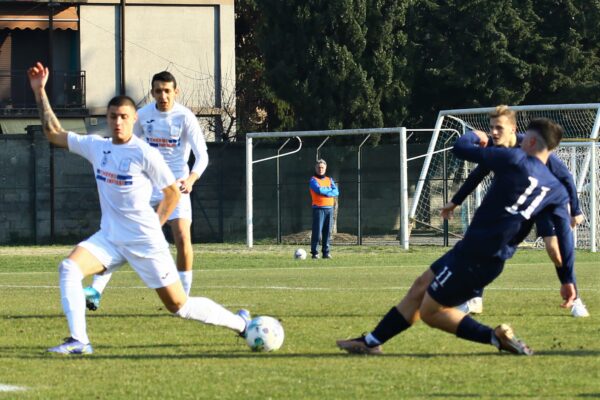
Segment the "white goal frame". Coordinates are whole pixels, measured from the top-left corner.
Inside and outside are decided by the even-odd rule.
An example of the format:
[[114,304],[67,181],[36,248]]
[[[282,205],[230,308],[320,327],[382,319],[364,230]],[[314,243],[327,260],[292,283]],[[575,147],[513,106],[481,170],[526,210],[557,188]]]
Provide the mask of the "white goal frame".
[[[401,192],[401,219],[405,221],[404,228],[401,228],[401,237],[405,239],[401,240],[408,249],[408,194],[406,172],[406,168],[402,166],[406,164],[406,134],[407,130],[404,126],[395,128],[382,128],[360,129],[336,130],[302,131],[278,132],[255,132],[246,134],[246,212],[247,246],[253,248],[253,164],[270,160],[286,156],[294,153],[300,150],[302,143],[302,138],[307,137],[324,137],[327,139],[332,136],[349,136],[379,134],[400,134]],[[257,160],[253,160],[253,139],[264,139],[266,138],[280,138],[287,139],[296,138],[300,143],[300,147],[294,151],[289,152]]]
[[[587,180],[587,190],[589,190],[590,203],[588,212],[590,241],[589,249],[593,252],[597,252],[598,232],[598,194],[598,179],[594,171],[598,171],[598,140],[600,125],[600,103],[580,104],[509,106],[512,110],[516,111],[520,131],[524,130],[527,122],[531,119],[544,116],[555,120],[553,116],[563,118],[565,122],[572,122],[576,125],[575,113],[579,112],[586,115],[586,127],[575,126],[569,129],[565,125],[566,133],[560,147],[589,146],[583,158],[579,160],[575,180],[578,193],[584,192],[584,186]],[[466,131],[472,129],[469,118],[481,118],[493,111],[494,107],[480,108],[446,110],[440,111],[416,188],[409,217],[413,223],[417,220],[417,211],[432,162],[440,136],[440,132],[449,126],[457,127],[461,135]],[[474,194],[476,206],[480,201],[483,189],[478,188]],[[489,130],[480,126],[476,126],[477,129]],[[574,172],[572,164],[569,169]],[[581,140],[588,143],[582,144]]]

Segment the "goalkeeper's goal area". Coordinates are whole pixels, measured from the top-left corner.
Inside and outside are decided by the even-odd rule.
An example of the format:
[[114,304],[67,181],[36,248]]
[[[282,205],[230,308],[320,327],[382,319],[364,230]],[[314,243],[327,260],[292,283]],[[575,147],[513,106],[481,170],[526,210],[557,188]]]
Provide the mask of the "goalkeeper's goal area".
[[[247,244],[251,248],[256,237],[267,242],[306,244],[310,242],[311,216],[307,181],[313,173],[316,159],[325,158],[328,162],[327,175],[333,176],[340,188],[340,197],[335,208],[334,243],[363,244],[398,244],[407,249],[409,244],[449,245],[462,237],[492,178],[488,176],[455,212],[455,218],[445,222],[440,215],[440,209],[454,194],[474,167],[471,163],[456,159],[450,151],[456,139],[470,129],[488,130],[491,107],[440,111],[433,129],[411,129],[407,127],[317,131],[248,133],[246,139],[246,212]],[[565,127],[565,137],[556,152],[573,174],[585,221],[574,231],[577,247],[596,251],[600,242],[598,235],[599,214],[598,161],[600,154],[598,135],[600,124],[600,104],[511,106],[517,112],[518,131],[523,133],[531,118],[548,117]],[[536,246],[540,244],[533,235],[527,243]]]

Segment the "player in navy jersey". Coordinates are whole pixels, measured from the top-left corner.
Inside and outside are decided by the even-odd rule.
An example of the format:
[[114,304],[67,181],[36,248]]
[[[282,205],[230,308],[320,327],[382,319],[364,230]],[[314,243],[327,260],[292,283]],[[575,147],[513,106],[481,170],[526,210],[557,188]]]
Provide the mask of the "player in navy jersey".
[[[507,106],[502,105],[495,108],[490,114],[490,134],[491,142],[494,146],[507,147],[519,147],[524,135],[516,133],[517,128],[516,113]],[[569,195],[570,201],[571,224],[573,228],[583,221],[583,216],[579,204],[576,187],[572,176],[566,165],[553,153],[548,160],[547,166],[550,170],[564,186]],[[442,217],[446,219],[452,218],[454,209],[464,201],[476,188],[491,171],[487,168],[479,164],[469,175],[464,183],[450,201],[441,210]],[[549,256],[555,266],[562,265],[558,242],[554,231],[554,227],[549,219],[542,216],[536,219],[536,225],[537,235],[542,237]],[[588,310],[578,295],[573,302],[563,302],[560,307],[571,308],[571,314],[576,317],[585,317],[589,316]],[[482,293],[459,306],[463,311],[477,314],[482,312],[483,308]]]
[[496,346],[500,350],[525,355],[533,354],[532,350],[515,336],[510,326],[503,324],[493,329],[476,321],[468,315],[454,307],[469,299],[490,283],[502,272],[505,261],[513,255],[519,243],[525,238],[532,226],[534,218],[541,213],[550,218],[554,224],[559,241],[563,264],[557,271],[561,284],[561,297],[567,301],[575,298],[574,256],[573,241],[567,204],[569,199],[566,190],[546,166],[550,151],[558,145],[562,136],[562,128],[548,119],[536,119],[530,123],[520,148],[484,147],[488,138],[480,132],[469,132],[457,140],[453,151],[458,158],[479,163],[495,172],[495,177],[481,205],[476,212],[463,240],[459,241],[454,248],[432,264],[413,284],[401,302],[387,313],[372,332],[357,338],[337,341],[337,346],[350,353],[378,354],[382,352],[381,345],[421,319],[431,327],[437,328],[467,340]]

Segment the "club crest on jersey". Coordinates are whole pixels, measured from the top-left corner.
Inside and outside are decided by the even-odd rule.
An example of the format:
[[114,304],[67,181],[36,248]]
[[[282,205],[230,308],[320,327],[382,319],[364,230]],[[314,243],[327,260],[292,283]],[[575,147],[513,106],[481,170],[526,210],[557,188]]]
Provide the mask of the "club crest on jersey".
[[170,136],[176,138],[180,136],[181,132],[181,126],[173,125],[172,124],[170,131]]
[[153,127],[152,122],[155,120],[150,120],[152,121],[147,121],[146,130],[146,134],[151,135],[153,131]]
[[126,172],[128,172],[130,168],[131,162],[132,160],[128,158],[121,160],[120,164],[119,165],[119,171]]
[[112,153],[110,152],[112,151],[104,151],[103,149],[103,156],[101,162],[101,166],[104,167],[105,167],[108,161],[108,154]]

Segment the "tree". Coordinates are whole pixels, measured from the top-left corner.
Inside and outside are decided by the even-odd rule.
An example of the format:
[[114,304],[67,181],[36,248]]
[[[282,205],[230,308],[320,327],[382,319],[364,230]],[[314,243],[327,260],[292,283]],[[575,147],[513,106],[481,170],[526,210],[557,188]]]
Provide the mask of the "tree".
[[255,0],[262,12],[262,22],[258,31],[258,42],[264,56],[266,80],[276,96],[288,104],[295,118],[295,129],[330,129],[380,127],[387,123],[397,123],[405,117],[408,92],[403,77],[405,35],[403,31],[406,3],[388,0]]
[[530,29],[511,0],[476,0],[472,1],[456,0],[435,1],[421,0],[414,3],[410,10],[408,30],[411,50],[410,59],[415,74],[411,91],[413,95],[410,107],[411,124],[432,126],[440,109],[478,107],[500,104],[519,104],[530,90],[529,77],[532,69],[516,50],[526,45],[531,37]]
[[549,1],[534,0],[532,5],[535,12],[530,22],[535,28],[535,38],[526,49],[526,59],[532,64],[531,89],[524,102],[535,104],[579,102],[597,102],[600,98],[600,42],[600,5],[597,1],[585,2],[576,2],[571,0]]
[[236,103],[237,117],[237,132],[239,136],[251,131],[275,130],[293,126],[293,116],[289,107],[286,103],[275,96],[265,80],[265,67],[262,53],[257,45],[256,28],[260,22],[262,14],[257,5],[256,0],[237,0],[235,4],[236,30]]

